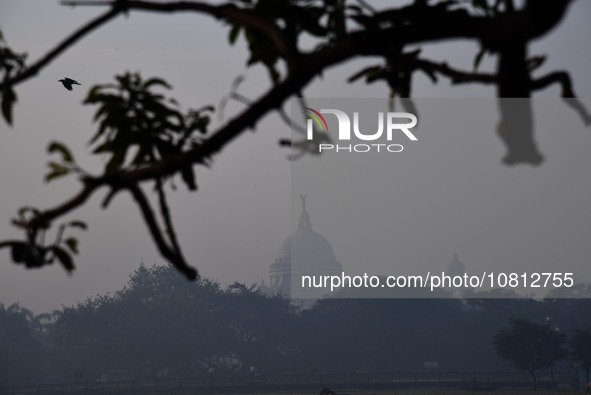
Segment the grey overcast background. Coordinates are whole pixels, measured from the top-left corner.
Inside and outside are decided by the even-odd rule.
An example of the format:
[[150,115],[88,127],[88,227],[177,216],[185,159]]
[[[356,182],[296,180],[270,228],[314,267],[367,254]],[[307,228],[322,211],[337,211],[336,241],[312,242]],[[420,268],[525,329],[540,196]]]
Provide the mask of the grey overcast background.
[[[48,157],[45,151],[50,140],[62,140],[72,147],[78,159],[88,169],[98,171],[103,163],[87,154],[87,141],[96,128],[91,121],[94,109],[80,104],[91,84],[110,82],[115,74],[139,70],[145,76],[162,76],[175,87],[170,93],[186,108],[219,103],[238,74],[247,75],[241,92],[255,98],[268,84],[265,71],[245,68],[246,51],[242,40],[233,48],[227,44],[228,27],[207,17],[190,13],[170,15],[133,12],[106,25],[70,49],[36,77],[17,88],[19,100],[15,113],[16,125],[11,128],[0,121],[0,174],[1,184],[0,239],[20,236],[8,223],[19,207],[29,204],[44,208],[60,202],[79,187],[74,180],[60,180],[46,186],[43,181]],[[534,258],[527,253],[538,243],[548,243],[554,235],[562,235],[552,260],[589,260],[589,214],[584,202],[589,200],[588,171],[590,163],[591,132],[561,130],[539,135],[537,141],[548,160],[540,167],[507,168],[499,163],[505,149],[492,131],[462,144],[452,144],[428,162],[401,170],[398,183],[405,184],[394,201],[383,202],[392,206],[388,214],[416,236],[417,244],[389,241],[398,261],[446,265],[455,247],[468,269],[482,270],[492,263]],[[360,271],[355,262],[363,261],[364,249],[353,245],[338,230],[348,223],[331,221],[334,197],[308,191],[292,191],[288,152],[277,145],[279,139],[290,135],[289,129],[274,114],[259,124],[256,133],[247,133],[217,156],[212,169],[198,169],[199,192],[187,194],[182,187],[170,198],[184,252],[203,275],[226,283],[237,281],[251,283],[267,277],[267,271],[282,241],[292,232],[291,216],[297,216],[296,193],[309,192],[308,205],[314,228],[328,238],[345,270]],[[80,235],[81,247],[77,270],[70,277],[58,266],[31,271],[11,263],[7,251],[0,252],[0,301],[6,304],[18,302],[38,313],[69,305],[90,296],[120,290],[142,259],[146,264],[161,263],[135,206],[126,195],[119,195],[107,211],[99,210],[100,195],[69,217],[88,221],[91,229]],[[86,21],[103,11],[100,7],[63,7],[56,1],[4,0],[0,1],[0,26],[12,49],[29,52],[29,61],[34,61]],[[589,22],[591,15],[591,1],[577,0],[560,27],[531,47],[531,53],[550,55],[539,74],[556,69],[569,69],[579,96],[591,98]],[[539,209],[566,213],[550,215],[539,223],[542,239],[531,233],[523,246],[507,251],[503,242],[503,226],[481,233],[484,217],[477,221],[478,205],[468,205],[471,211],[463,212],[460,205],[451,210],[425,198],[443,193],[452,201],[454,196],[487,205],[486,214],[493,222],[524,185],[543,192]],[[380,85],[346,84],[346,78],[370,60],[360,60],[332,70],[305,90],[308,97],[385,97],[388,89]],[[494,89],[479,87],[452,87],[444,80],[434,86],[423,77],[415,78],[415,97],[494,97]],[[427,55],[469,69],[478,48],[472,43],[459,43],[424,47]],[[485,175],[499,183],[494,187],[471,188],[462,179],[465,172]],[[69,93],[56,81],[67,76],[83,84]],[[233,114],[242,107],[232,102],[225,113]],[[541,95],[559,96],[556,86]],[[380,1],[379,5],[397,5],[399,1]],[[363,194],[377,196],[378,192],[363,188]],[[482,69],[491,68],[491,58],[485,59]],[[436,221],[429,220],[428,212],[438,213]],[[352,191],[342,189],[343,199]]]

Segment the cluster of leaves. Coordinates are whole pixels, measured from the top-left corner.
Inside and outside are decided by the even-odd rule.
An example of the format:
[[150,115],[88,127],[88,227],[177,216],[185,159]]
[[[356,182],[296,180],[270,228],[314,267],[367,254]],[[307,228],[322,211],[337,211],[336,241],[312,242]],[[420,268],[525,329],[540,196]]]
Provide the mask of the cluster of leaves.
[[50,225],[36,226],[31,226],[31,219],[38,216],[42,213],[34,207],[27,206],[20,209],[18,213],[19,218],[12,221],[14,225],[24,230],[26,237],[24,241],[18,240],[7,240],[0,243],[0,249],[5,248],[10,249],[13,262],[24,265],[28,268],[37,268],[52,264],[57,260],[68,273],[74,271],[74,262],[71,254],[78,254],[78,239],[71,236],[65,237],[64,235],[66,228],[76,228],[85,230],[87,227],[86,223],[76,220],[60,225],[53,242],[46,242],[46,235]]
[[[16,75],[22,72],[25,68],[26,53],[17,53],[8,47],[1,31],[0,34],[0,74],[3,81],[7,81]],[[17,102],[17,95],[10,85],[6,85],[0,94],[1,94],[1,102],[0,104],[3,116],[8,124],[12,124],[13,119],[12,114],[13,105]]]
[[[127,169],[135,168],[166,160],[199,145],[201,140],[200,136],[206,135],[213,107],[208,106],[182,114],[178,109],[179,105],[174,99],[166,99],[162,94],[154,92],[153,88],[159,87],[170,89],[171,87],[167,82],[159,78],[142,79],[139,73],[128,73],[116,77],[117,84],[96,85],[91,90],[83,103],[98,105],[94,118],[98,123],[98,130],[90,141],[94,154],[105,154],[109,156],[104,173],[108,174]],[[193,166],[189,165],[180,172],[184,182],[191,191],[197,188]]]
[[[480,12],[489,17],[495,17],[504,12],[506,13],[511,10],[507,10],[507,4],[511,4],[513,8],[512,1],[495,1],[493,2],[489,0],[468,0],[475,11]],[[489,47],[481,42],[481,48],[475,56],[474,59],[474,71],[477,71],[485,55],[489,55],[494,53],[494,49]],[[546,60],[546,55],[536,55],[527,60],[527,69],[531,72],[540,67]],[[501,6],[505,5],[505,9],[501,10]]]
[[315,38],[325,38],[330,43],[346,35],[346,22],[349,15],[364,15],[364,9],[356,5],[346,4],[345,0],[300,0],[288,2],[280,2],[273,0],[234,0],[240,3],[259,17],[261,16],[277,26],[282,27],[280,32],[287,45],[288,54],[281,53],[270,37],[253,28],[248,27],[238,23],[231,24],[229,35],[229,44],[234,44],[242,32],[247,43],[250,55],[246,65],[263,64],[267,69],[274,83],[282,79],[278,67],[278,62],[283,57],[296,57],[298,39],[303,33]]
[[[107,156],[104,176],[127,170],[134,169],[160,162],[164,162],[198,146],[207,132],[213,107],[209,106],[181,113],[178,103],[153,90],[155,88],[171,88],[167,82],[158,78],[143,80],[139,73],[127,73],[117,76],[115,84],[96,85],[90,91],[83,103],[98,106],[94,119],[98,124],[98,129],[90,141],[93,154]],[[45,266],[51,264],[57,259],[69,273],[75,268],[72,254],[78,254],[78,240],[73,237],[62,237],[67,227],[87,228],[81,221],[74,221],[58,226],[54,243],[46,243],[45,239],[51,225],[51,220],[45,221],[41,211],[31,207],[23,207],[13,224],[25,231],[25,241],[7,240],[0,243],[0,248],[10,248],[13,261],[29,268]],[[49,171],[44,178],[48,182],[73,173],[82,175],[85,184],[95,179],[78,166],[70,149],[64,143],[53,141],[48,146],[48,154],[57,154],[58,158],[48,162]],[[182,180],[190,190],[198,189],[192,163],[180,169]],[[161,182],[163,177],[156,180],[169,234],[173,234]]]
[[[12,224],[25,232],[25,240],[8,240],[0,242],[0,248],[10,248],[12,261],[28,268],[37,268],[52,264],[57,260],[68,273],[72,272],[75,268],[73,254],[78,254],[78,238],[71,236],[64,237],[64,233],[67,228],[87,229],[87,225],[84,221],[74,220],[60,225],[56,233],[55,240],[50,243],[45,242],[52,223],[33,224],[33,220],[42,214],[39,209],[29,206],[24,206],[18,212],[18,218],[12,220]],[[61,156],[61,162],[55,161],[48,162],[49,171],[44,178],[48,182],[74,172],[83,172],[76,163],[71,152],[64,144],[54,141],[48,145],[48,154],[56,153]]]
[[51,154],[56,153],[61,156],[61,162],[55,161],[53,160],[48,162],[49,172],[45,177],[45,181],[48,182],[74,172],[82,173],[83,171],[76,163],[73,155],[67,146],[62,143],[56,141],[52,141],[47,148],[48,153]]
[[410,98],[412,87],[412,75],[415,71],[420,70],[426,72],[431,79],[436,81],[436,76],[432,73],[428,73],[424,68],[420,68],[416,62],[421,51],[420,49],[405,52],[401,47],[391,49],[391,54],[386,60],[386,65],[375,65],[364,68],[350,77],[347,82],[351,83],[363,78],[366,84],[371,84],[377,82],[385,82],[390,89],[390,98],[399,97],[407,110],[416,114],[416,110]]

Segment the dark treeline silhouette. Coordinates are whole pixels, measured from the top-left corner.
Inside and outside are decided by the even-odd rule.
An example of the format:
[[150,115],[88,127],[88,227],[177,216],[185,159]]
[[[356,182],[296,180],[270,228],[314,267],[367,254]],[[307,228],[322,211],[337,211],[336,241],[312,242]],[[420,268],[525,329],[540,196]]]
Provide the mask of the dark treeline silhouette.
[[440,371],[510,370],[512,365],[498,358],[494,343],[495,335],[510,326],[511,320],[522,319],[559,328],[578,349],[572,355],[586,367],[591,359],[586,333],[591,325],[591,301],[582,299],[550,299],[541,301],[522,299],[325,299],[306,309],[296,307],[283,297],[265,297],[255,288],[236,283],[227,287],[206,279],[190,282],[171,267],[155,266],[148,268],[142,266],[133,273],[124,289],[112,295],[97,296],[71,307],[65,307],[51,314],[34,315],[17,305],[7,307],[0,304],[0,386],[62,381],[66,382],[205,375],[213,368],[216,375],[250,375],[254,366],[257,374],[410,371],[423,370],[425,361],[438,361]]

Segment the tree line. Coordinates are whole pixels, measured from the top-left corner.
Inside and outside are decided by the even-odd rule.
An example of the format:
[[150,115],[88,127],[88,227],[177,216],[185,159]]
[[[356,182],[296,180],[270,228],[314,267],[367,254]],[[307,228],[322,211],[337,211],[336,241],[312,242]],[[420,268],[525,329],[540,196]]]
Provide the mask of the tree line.
[[40,383],[148,378],[186,377],[204,375],[213,368],[216,375],[250,375],[253,366],[260,375],[308,373],[411,371],[422,370],[425,361],[438,361],[441,370],[510,370],[511,366],[534,374],[563,360],[588,368],[591,364],[591,303],[584,299],[375,299],[325,299],[317,301],[312,307],[303,308],[280,296],[266,297],[255,287],[237,283],[227,286],[205,279],[188,281],[171,266],[140,266],[130,277],[124,288],[113,294],[100,295],[49,314],[35,315],[19,305],[0,305],[0,383],[7,385]]

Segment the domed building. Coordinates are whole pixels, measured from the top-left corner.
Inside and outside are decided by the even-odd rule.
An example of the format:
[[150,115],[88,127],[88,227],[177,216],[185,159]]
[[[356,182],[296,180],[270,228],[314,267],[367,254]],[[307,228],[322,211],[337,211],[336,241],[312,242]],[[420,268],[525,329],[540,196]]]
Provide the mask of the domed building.
[[300,285],[302,276],[340,275],[342,271],[341,265],[336,258],[333,249],[326,238],[313,230],[310,221],[310,216],[306,207],[306,195],[300,195],[302,202],[302,209],[297,230],[285,239],[280,248],[277,256],[269,269],[270,285],[261,284],[261,291],[268,295],[280,294],[288,298],[320,298],[328,291],[322,288],[308,289],[302,289]]

